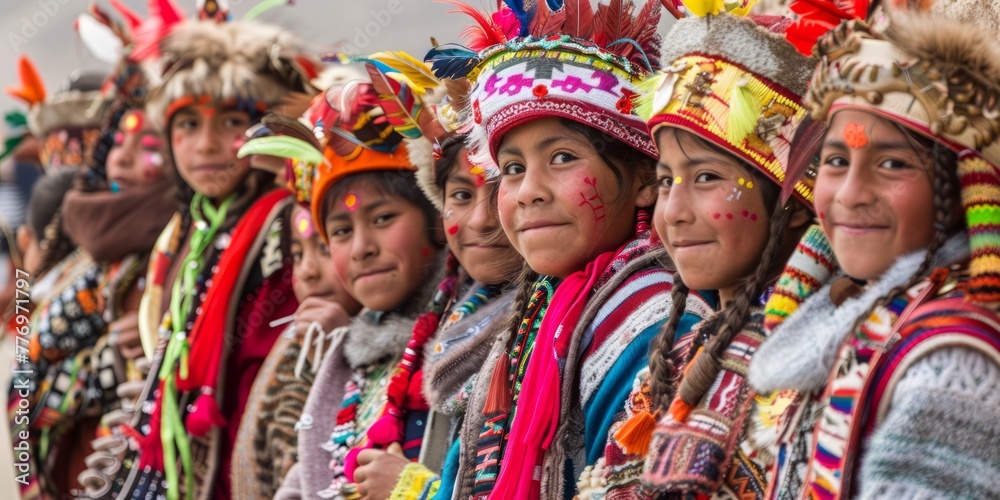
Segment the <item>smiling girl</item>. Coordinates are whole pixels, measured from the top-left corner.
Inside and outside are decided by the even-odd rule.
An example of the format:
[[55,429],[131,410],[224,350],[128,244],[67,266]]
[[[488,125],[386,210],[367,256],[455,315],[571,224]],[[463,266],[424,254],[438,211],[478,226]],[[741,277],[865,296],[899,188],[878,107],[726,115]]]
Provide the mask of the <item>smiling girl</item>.
[[[665,251],[649,231],[649,209],[655,203],[653,145],[642,122],[632,113],[633,82],[653,68],[660,38],[654,34],[660,6],[650,1],[637,13],[632,2],[614,2],[593,12],[588,1],[566,1],[564,18],[546,2],[530,13],[520,11],[519,2],[509,2],[492,16],[501,28],[482,26],[498,44],[474,44],[467,63],[458,66],[447,49],[428,54],[440,76],[471,78],[470,113],[472,161],[499,178],[496,196],[500,222],[514,249],[524,257],[532,272],[522,282],[508,330],[496,343],[477,381],[461,435],[460,469],[455,488],[455,498],[562,498],[581,469],[601,457],[609,424],[625,398],[635,373],[645,362],[649,343],[666,319],[673,272],[664,269]],[[624,42],[619,34],[604,31],[622,17],[628,19],[637,39]]]
[[[150,93],[146,117],[162,127],[183,203],[158,240],[151,259],[139,313],[139,325],[146,356],[154,361],[151,370],[127,442],[110,453],[128,453],[112,482],[110,495],[139,496],[150,494],[189,498],[230,497],[231,489],[230,459],[239,423],[256,373],[281,330],[270,322],[291,315],[297,305],[291,287],[291,259],[281,229],[287,222],[280,216],[290,201],[288,191],[277,188],[273,173],[252,169],[250,159],[238,159],[236,153],[249,126],[261,118],[264,111],[290,95],[312,91],[308,79],[315,75],[314,64],[303,55],[300,42],[279,28],[250,22],[223,22],[187,20],[167,2],[163,2],[146,30],[138,30],[132,55],[148,67],[163,71],[149,76],[156,85]],[[204,7],[212,10],[219,5],[209,1]]]
[[782,452],[786,457],[776,477],[774,495],[816,498],[992,498],[1000,494],[995,481],[1000,461],[998,382],[1000,378],[1000,277],[995,243],[998,184],[997,104],[1000,51],[994,32],[977,26],[980,7],[970,2],[952,2],[933,7],[932,13],[876,12],[872,26],[860,21],[845,23],[817,43],[815,51],[824,61],[816,71],[807,105],[813,118],[829,126],[821,143],[815,198],[819,219],[842,270],[793,313],[762,346],[750,368],[753,387],[763,391],[795,389],[811,400],[783,433]]
[[[810,222],[811,187],[806,182],[795,186],[796,197],[784,203],[779,196],[791,137],[804,112],[800,102],[813,66],[811,60],[798,54],[784,37],[754,20],[725,12],[678,20],[665,41],[664,65],[670,69],[648,80],[640,109],[657,141],[660,156],[657,168],[659,192],[653,223],[677,269],[670,320],[653,344],[648,379],[638,379],[625,411],[631,417],[612,434],[605,460],[591,475],[604,480],[608,489],[594,488],[589,496],[696,495],[717,498],[744,495],[762,496],[768,462],[747,418],[758,401],[745,380],[747,365],[764,336],[763,307],[783,266]],[[717,294],[721,310],[693,328],[684,322],[685,299],[691,289]],[[644,468],[643,486],[638,483]]]

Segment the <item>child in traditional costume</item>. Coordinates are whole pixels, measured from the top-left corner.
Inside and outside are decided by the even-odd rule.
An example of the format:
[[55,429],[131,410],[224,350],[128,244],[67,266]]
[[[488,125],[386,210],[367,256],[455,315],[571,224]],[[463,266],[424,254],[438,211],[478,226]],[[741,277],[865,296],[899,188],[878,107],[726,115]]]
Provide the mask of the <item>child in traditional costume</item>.
[[[317,166],[312,159],[289,158],[286,173],[289,188],[295,192],[297,203],[289,207],[290,223],[284,230],[290,232],[290,252],[293,262],[293,289],[300,305],[285,331],[277,341],[263,364],[252,389],[233,452],[233,476],[245,479],[233,484],[233,497],[247,499],[269,499],[274,497],[288,472],[297,460],[297,427],[314,381],[316,369],[304,353],[319,337],[348,324],[362,306],[349,294],[336,274],[329,250],[315,226],[310,209],[313,182]],[[249,140],[241,150],[245,152],[253,149],[257,155],[271,153],[279,157],[289,153],[273,142],[269,145],[271,134]],[[275,133],[269,126],[282,131],[281,124],[290,124],[311,135],[305,127],[279,115],[269,115],[263,119],[263,129],[257,133]],[[316,151],[309,143],[303,145]]]
[[[298,424],[298,462],[289,472],[276,498],[359,498],[352,476],[358,454],[370,439],[366,431],[383,415],[389,382],[398,373],[397,366],[411,354],[407,349],[417,318],[429,304],[441,303],[451,294],[442,286],[440,249],[443,245],[439,214],[418,187],[403,137],[389,121],[370,82],[354,81],[330,89],[315,99],[307,115],[311,127],[291,137],[271,138],[310,146],[319,170],[313,183],[312,214],[319,234],[328,242],[333,266],[348,292],[365,308],[348,326],[329,332],[318,332],[300,356],[310,363],[303,368],[316,372],[315,381]],[[407,421],[404,440],[422,438],[426,421],[416,418]]]
[[227,14],[217,2],[204,2],[197,19],[189,20],[167,0],[153,4],[150,17],[137,31],[132,57],[150,67],[151,90],[146,117],[163,126],[183,204],[156,242],[139,311],[139,325],[146,356],[154,361],[132,424],[119,429],[131,436],[120,470],[112,477],[109,495],[228,498],[231,490],[230,459],[240,419],[255,375],[283,328],[271,322],[291,315],[298,304],[292,292],[292,265],[283,229],[291,193],[277,187],[273,172],[252,168],[249,160],[236,158],[248,127],[260,119],[268,109],[297,94],[306,96],[315,92],[308,81],[316,76],[317,65],[304,55],[300,41],[280,28],[246,21],[225,22]]
[[877,10],[868,21],[847,21],[819,41],[813,50],[822,61],[812,80],[806,104],[812,118],[822,125],[814,200],[820,221],[841,269],[789,316],[761,346],[750,367],[750,381],[757,391],[795,390],[804,401],[785,425],[772,498],[992,498],[1000,495],[995,478],[1000,474],[1000,401],[997,397],[1000,380],[1000,284],[996,240],[1000,147],[997,136],[1000,54],[995,28],[998,19],[985,15],[980,2],[942,2],[923,12]]
[[[522,270],[524,262],[503,233],[490,195],[494,186],[487,183],[484,168],[469,163],[463,135],[455,135],[457,109],[464,109],[468,87],[459,81],[439,82],[425,64],[403,53],[382,52],[364,59],[373,80],[386,107],[386,96],[405,98],[408,92],[424,97],[411,101],[402,117],[422,135],[406,141],[412,163],[418,167],[417,180],[425,195],[443,215],[449,257],[457,267],[457,276],[449,276],[452,291],[446,302],[434,305],[415,326],[408,348],[413,351],[403,361],[390,386],[387,403],[379,421],[369,429],[367,448],[358,454],[358,468],[353,472],[361,492],[369,498],[450,498],[458,456],[457,436],[463,421],[471,388],[495,339],[507,324],[516,288],[511,283]],[[399,424],[416,419],[428,420],[422,440],[406,440]],[[443,90],[447,89],[448,103],[435,103]],[[394,432],[384,433],[385,428],[396,428]]]
[[[659,189],[654,224],[677,269],[671,315],[667,326],[652,345],[649,373],[637,379],[625,411],[627,420],[613,427],[604,462],[581,478],[582,498],[630,498],[695,495],[715,498],[763,496],[770,458],[757,433],[761,431],[747,419],[755,406],[775,403],[758,399],[745,380],[748,363],[765,336],[763,306],[774,289],[776,279],[812,219],[810,182],[795,185],[795,198],[785,201],[780,196],[794,132],[806,113],[800,102],[814,64],[783,38],[784,18],[746,18],[749,5],[734,5],[731,12],[699,12],[697,2],[683,2],[691,16],[677,21],[666,40],[663,72],[645,82],[639,108],[659,146]],[[695,327],[685,321],[685,297],[690,290],[717,293],[721,311]]]
[[454,498],[560,498],[571,493],[578,473],[603,455],[608,426],[627,396],[631,380],[645,362],[649,343],[668,316],[673,272],[663,268],[667,255],[657,239],[650,236],[649,210],[655,202],[654,170],[655,149],[642,121],[631,112],[636,80],[658,68],[659,37],[655,34],[661,7],[651,1],[638,11],[632,2],[613,2],[593,10],[588,1],[507,3],[489,18],[457,3],[480,24],[468,29],[470,50],[441,46],[427,55],[439,77],[468,78],[474,83],[469,97],[470,161],[486,168],[489,177],[499,176],[497,195],[500,222],[515,249],[524,257],[532,271],[522,282],[508,329],[494,346],[475,384],[460,437],[459,469],[454,490]]

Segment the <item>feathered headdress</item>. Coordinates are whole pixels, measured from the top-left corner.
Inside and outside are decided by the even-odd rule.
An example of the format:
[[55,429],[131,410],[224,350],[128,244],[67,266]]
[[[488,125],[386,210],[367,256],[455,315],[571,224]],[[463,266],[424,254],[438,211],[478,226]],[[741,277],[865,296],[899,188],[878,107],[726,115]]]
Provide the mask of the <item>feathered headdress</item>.
[[229,18],[228,9],[223,1],[209,0],[201,2],[197,19],[189,19],[169,0],[149,0],[150,17],[135,30],[133,56],[145,65],[154,88],[147,108],[151,118],[166,123],[174,111],[191,99],[229,102],[255,115],[291,97],[314,94],[317,90],[310,85],[320,69],[319,64],[306,55],[303,43],[288,31],[277,27],[246,20],[226,22]]
[[950,147],[959,154],[958,172],[971,249],[969,297],[982,302],[1000,302],[1000,231],[996,222],[1000,213],[1000,76],[1000,45],[997,32],[991,30],[998,20],[984,16],[979,2],[960,1],[929,5],[917,4],[930,12],[889,11],[888,22],[876,28],[860,20],[843,24],[820,41],[815,49],[822,61],[813,78],[806,103],[813,119],[826,123],[837,110],[853,107],[877,113]]
[[300,202],[309,199],[315,226],[323,239],[327,239],[323,218],[324,198],[329,189],[346,176],[363,172],[393,170],[417,170],[409,160],[407,148],[403,142],[405,136],[398,131],[382,105],[379,94],[370,82],[357,79],[330,88],[314,97],[308,110],[297,120],[271,114],[261,120],[269,135],[251,139],[237,152],[240,157],[252,154],[262,154],[290,159],[288,177],[294,179]]
[[28,125],[33,135],[43,140],[50,131],[67,128],[82,129],[95,128],[100,125],[106,103],[99,89],[90,87],[89,81],[71,82],[69,87],[51,95],[47,93],[45,85],[35,65],[28,56],[22,55],[18,61],[19,86],[5,88],[8,94],[24,102],[28,107]]
[[564,117],[598,129],[655,158],[655,150],[642,122],[631,112],[635,81],[658,68],[660,38],[656,32],[662,7],[656,0],[648,0],[638,12],[632,0],[613,0],[594,9],[588,0],[504,1],[494,13],[487,15],[454,0],[442,0],[457,6],[455,11],[472,17],[475,23],[463,31],[466,46],[447,44],[432,49],[425,57],[439,78],[467,79],[472,83],[468,107],[462,115],[468,131],[472,163],[485,166],[490,174],[495,173],[495,150],[505,133],[521,123],[544,116]]
[[[780,186],[788,167],[793,133],[806,114],[801,102],[816,61],[801,54],[784,37],[791,22],[781,17],[746,17],[756,0],[731,3],[720,0],[683,0],[674,10],[692,14],[678,21],[667,36],[664,46],[664,69],[640,85],[641,94],[636,101],[638,112],[647,122],[652,134],[661,126],[672,126],[691,131],[755,166]],[[795,193],[811,206],[812,194],[811,178],[795,184]]]

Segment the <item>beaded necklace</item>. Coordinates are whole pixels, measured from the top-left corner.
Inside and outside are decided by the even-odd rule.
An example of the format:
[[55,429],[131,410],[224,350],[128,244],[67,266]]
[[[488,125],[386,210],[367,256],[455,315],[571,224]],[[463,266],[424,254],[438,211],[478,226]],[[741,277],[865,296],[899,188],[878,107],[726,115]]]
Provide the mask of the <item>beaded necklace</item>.
[[193,227],[188,253],[182,263],[172,290],[169,312],[163,324],[172,333],[158,376],[162,384],[163,396],[161,412],[163,421],[160,429],[163,448],[164,470],[168,485],[168,491],[179,491],[179,477],[177,467],[177,454],[179,453],[183,468],[188,472],[185,476],[188,494],[194,491],[194,478],[190,445],[181,415],[175,367],[179,364],[181,377],[186,379],[188,372],[188,357],[190,350],[186,320],[191,312],[199,276],[204,269],[206,252],[226,218],[228,210],[235,198],[235,193],[229,196],[217,208],[204,194],[196,193],[191,203]]

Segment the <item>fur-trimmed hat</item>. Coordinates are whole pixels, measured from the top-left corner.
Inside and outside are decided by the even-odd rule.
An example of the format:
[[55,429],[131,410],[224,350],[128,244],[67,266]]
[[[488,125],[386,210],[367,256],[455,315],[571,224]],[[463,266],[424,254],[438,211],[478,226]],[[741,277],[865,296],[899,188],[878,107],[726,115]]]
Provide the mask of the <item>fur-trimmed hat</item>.
[[[806,113],[801,102],[816,61],[801,54],[785,39],[783,32],[790,22],[780,17],[742,17],[751,2],[743,1],[731,11],[679,19],[664,41],[663,71],[641,84],[641,97],[637,100],[639,114],[646,119],[652,135],[662,126],[670,126],[690,131],[753,165],[779,185],[785,178],[794,130]],[[794,186],[800,200],[812,204],[811,178]]]
[[983,19],[976,23],[963,23],[948,19],[949,14],[968,20],[976,18],[955,4],[982,11],[968,2],[947,2],[945,6],[933,6],[930,12],[888,11],[888,22],[873,26],[861,21],[845,23],[817,43],[815,50],[822,61],[814,76],[807,99],[808,109],[816,121],[829,121],[838,110],[854,108],[878,114],[951,148],[959,155],[957,170],[971,248],[969,296],[983,302],[1000,302],[1000,232],[996,223],[1000,208],[1000,48],[997,34],[988,27],[997,25],[997,19]]
[[467,78],[473,84],[464,116],[467,125],[460,131],[468,131],[471,163],[485,167],[490,177],[497,173],[495,154],[504,135],[518,125],[543,117],[562,117],[595,128],[655,158],[655,148],[641,119],[633,113],[632,99],[637,81],[658,67],[660,39],[656,32],[662,6],[649,0],[637,14],[632,0],[613,1],[609,5],[599,4],[595,12],[588,0],[532,2],[506,0],[500,9],[488,17],[461,3],[453,2],[460,12],[470,15],[478,23],[465,31],[468,48],[447,45],[435,48],[426,57],[440,78]]
[[199,20],[186,20],[184,14],[167,0],[156,0],[151,7],[151,16],[136,32],[136,44],[132,54],[147,67],[152,90],[147,107],[150,118],[166,125],[173,113],[185,105],[201,102],[227,102],[256,116],[296,94],[314,95],[316,91],[309,82],[318,76],[319,64],[307,56],[303,41],[283,28],[252,21],[217,22],[220,15],[202,12]]

